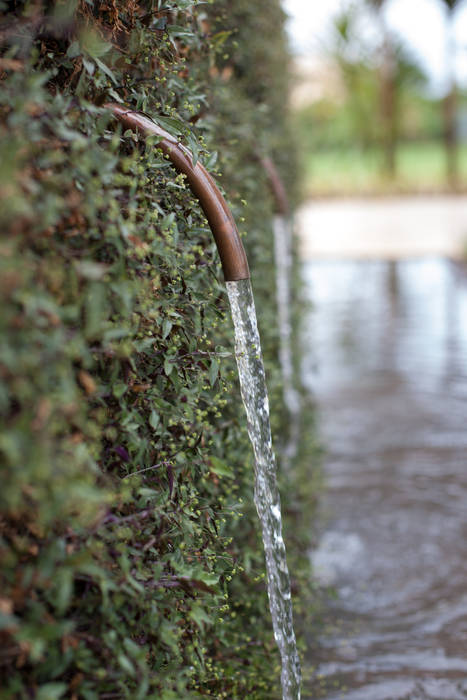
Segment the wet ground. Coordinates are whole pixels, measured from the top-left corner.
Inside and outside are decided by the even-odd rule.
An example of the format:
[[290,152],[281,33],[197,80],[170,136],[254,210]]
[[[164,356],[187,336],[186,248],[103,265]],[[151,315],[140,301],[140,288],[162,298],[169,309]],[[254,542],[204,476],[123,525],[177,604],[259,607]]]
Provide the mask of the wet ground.
[[328,453],[324,462],[328,488],[322,503],[322,519],[313,556],[315,569],[322,582],[336,587],[337,598],[327,600],[323,635],[312,643],[311,660],[317,667],[313,683],[303,696],[351,700],[448,700],[467,699],[467,272],[463,266],[439,257],[397,261],[309,261],[303,264],[305,277],[314,308],[305,324],[307,350],[303,368],[304,379],[318,406],[321,436]]

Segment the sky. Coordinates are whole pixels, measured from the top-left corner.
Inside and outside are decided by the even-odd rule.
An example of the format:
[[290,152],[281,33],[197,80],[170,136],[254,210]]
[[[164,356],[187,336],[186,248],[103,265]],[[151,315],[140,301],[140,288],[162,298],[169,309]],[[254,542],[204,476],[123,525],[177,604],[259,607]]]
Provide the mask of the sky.
[[[441,0],[387,0],[385,12],[388,25],[394,30],[419,60],[429,77],[431,89],[435,92],[442,92],[445,84],[446,68],[446,15]],[[325,41],[332,19],[343,5],[348,4],[349,0],[283,0],[283,6],[289,16],[288,30],[293,51],[299,54],[316,54]],[[455,34],[457,50],[456,75],[460,84],[467,85],[467,0],[463,1],[456,11]]]

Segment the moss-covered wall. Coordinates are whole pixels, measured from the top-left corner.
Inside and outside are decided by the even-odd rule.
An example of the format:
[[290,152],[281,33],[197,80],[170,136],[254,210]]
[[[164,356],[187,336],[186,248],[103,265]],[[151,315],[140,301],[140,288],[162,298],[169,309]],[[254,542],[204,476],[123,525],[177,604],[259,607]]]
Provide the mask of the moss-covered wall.
[[[279,437],[286,429],[278,372],[271,229],[272,201],[257,155],[266,151],[276,156],[289,183],[293,172],[283,95],[287,80],[283,20],[278,0],[222,0],[206,5],[187,0],[23,1],[0,2],[0,418],[1,491],[0,698],[84,698],[275,698],[278,694],[278,660],[269,619],[261,548],[252,499],[253,465],[236,379],[232,332],[222,276],[209,228],[192,194],[155,145],[122,130],[102,106],[109,98],[150,114],[195,151],[224,187],[245,239],[253,275],[273,406],[273,427]],[[256,19],[272,11],[264,51],[252,51]]]

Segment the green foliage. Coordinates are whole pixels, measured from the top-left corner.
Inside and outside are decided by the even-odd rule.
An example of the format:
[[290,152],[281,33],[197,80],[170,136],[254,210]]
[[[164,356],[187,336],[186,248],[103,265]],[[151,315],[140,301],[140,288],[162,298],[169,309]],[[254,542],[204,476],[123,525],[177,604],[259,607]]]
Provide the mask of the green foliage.
[[[383,0],[367,0],[367,2],[348,5],[336,16],[324,59],[330,80],[327,87],[323,76],[323,97],[300,110],[298,120],[302,141],[317,150],[337,149],[350,147],[364,150],[381,149],[380,159],[384,175],[393,177],[395,172],[395,149],[400,140],[416,137],[427,138],[423,108],[428,102],[424,95],[426,88],[426,77],[411,52],[388,28],[381,10]],[[373,31],[367,32],[370,25]]]
[[[209,228],[182,176],[177,176],[156,145],[121,130],[102,106],[109,98],[150,114],[185,142],[221,178],[248,242],[275,414],[272,422],[279,435],[286,421],[280,402],[271,251],[271,197],[257,158],[255,132],[261,135],[261,147],[279,155],[278,162],[292,161],[282,147],[288,140],[281,92],[285,84],[285,49],[279,3],[216,2],[212,8],[190,0],[30,3],[2,3],[0,75],[0,286],[2,300],[0,354],[0,452],[3,466],[0,499],[2,573],[0,592],[2,698],[75,698],[274,698],[278,692],[278,659],[270,626],[261,548],[252,499],[252,459],[236,379],[231,326],[220,268]],[[252,7],[273,7],[273,18],[260,71],[269,70],[267,85],[257,91],[256,77],[226,72],[225,49],[234,39],[238,58],[252,48]],[[225,12],[234,5],[234,26],[226,21]]]
[[[346,5],[336,18],[323,63],[322,96],[297,109],[295,122],[302,146],[306,169],[311,175],[307,190],[319,194],[369,193],[452,189],[452,184],[439,171],[437,155],[429,164],[425,154],[440,150],[438,144],[449,133],[455,134],[454,113],[446,108],[446,101],[429,95],[426,78],[409,48],[389,30],[381,10],[382,2],[374,0]],[[411,157],[416,151],[420,152],[424,167],[412,167]],[[463,187],[461,166],[456,187]],[[466,96],[459,93],[456,99],[462,105]],[[447,128],[445,121],[447,115],[451,116],[451,127]],[[372,32],[365,31],[371,22]]]

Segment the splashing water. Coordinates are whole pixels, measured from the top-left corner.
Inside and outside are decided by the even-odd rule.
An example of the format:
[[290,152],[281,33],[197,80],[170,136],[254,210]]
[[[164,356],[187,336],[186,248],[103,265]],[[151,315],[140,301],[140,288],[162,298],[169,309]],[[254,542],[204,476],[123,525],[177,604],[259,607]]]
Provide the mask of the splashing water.
[[253,447],[255,459],[255,504],[261,522],[267,573],[269,601],[275,639],[281,656],[282,668],[281,676],[283,700],[300,700],[301,673],[293,626],[290,584],[281,521],[280,498],[276,480],[276,469],[269,420],[269,405],[252,289],[249,279],[226,283],[235,331],[235,347],[242,397],[246,410],[249,436]]

